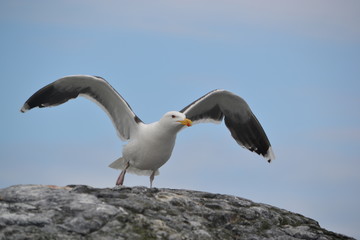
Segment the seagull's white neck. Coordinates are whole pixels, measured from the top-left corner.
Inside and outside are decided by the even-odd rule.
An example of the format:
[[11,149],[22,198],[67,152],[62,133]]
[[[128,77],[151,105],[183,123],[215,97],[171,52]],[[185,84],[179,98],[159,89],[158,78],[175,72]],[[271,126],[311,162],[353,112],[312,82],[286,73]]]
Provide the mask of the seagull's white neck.
[[179,124],[180,125],[170,125],[165,123],[160,120],[160,121],[155,122],[150,124],[148,124],[148,129],[149,127],[153,131],[154,136],[158,136],[162,138],[176,138],[177,133],[180,131],[183,126]]

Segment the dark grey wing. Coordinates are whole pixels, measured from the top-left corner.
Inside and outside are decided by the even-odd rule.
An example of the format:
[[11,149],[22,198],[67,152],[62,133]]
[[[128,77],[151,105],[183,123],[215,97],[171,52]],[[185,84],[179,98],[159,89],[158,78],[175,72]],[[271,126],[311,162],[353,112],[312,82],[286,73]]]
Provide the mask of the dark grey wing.
[[193,121],[194,124],[201,122],[221,122],[224,118],[225,124],[238,144],[265,157],[269,162],[275,158],[271,145],[262,127],[246,102],[240,97],[228,91],[222,90],[214,90],[201,97],[180,111],[186,115],[186,117]]
[[35,107],[41,108],[46,107],[56,106],[66,102],[79,96],[83,96],[88,98],[98,104],[108,115],[111,119],[121,139],[128,140],[138,130],[138,124],[142,122],[134,113],[129,105],[113,87],[104,79],[100,77],[84,75],[76,75],[72,76],[69,76],[59,79],[52,83],[42,88],[32,95],[25,103],[21,109],[21,112],[25,112]]

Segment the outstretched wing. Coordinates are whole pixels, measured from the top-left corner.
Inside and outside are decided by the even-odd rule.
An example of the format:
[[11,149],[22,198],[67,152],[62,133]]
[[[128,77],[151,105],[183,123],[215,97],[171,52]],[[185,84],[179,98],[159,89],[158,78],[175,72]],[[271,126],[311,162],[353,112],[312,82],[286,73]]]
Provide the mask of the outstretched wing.
[[42,88],[32,95],[25,103],[21,109],[21,112],[25,112],[35,107],[41,108],[46,107],[56,106],[66,102],[79,96],[83,96],[88,98],[98,104],[108,115],[111,119],[121,139],[126,140],[130,139],[132,135],[138,130],[138,124],[142,122],[135,114],[129,105],[113,87],[104,79],[100,77],[84,75],[75,75],[73,76],[69,76],[59,79],[48,85]]
[[186,117],[193,121],[194,124],[201,122],[215,122],[220,123],[224,117],[225,124],[238,144],[265,157],[269,162],[275,158],[271,145],[262,127],[246,102],[240,97],[226,90],[214,90],[201,97],[180,111],[186,115]]

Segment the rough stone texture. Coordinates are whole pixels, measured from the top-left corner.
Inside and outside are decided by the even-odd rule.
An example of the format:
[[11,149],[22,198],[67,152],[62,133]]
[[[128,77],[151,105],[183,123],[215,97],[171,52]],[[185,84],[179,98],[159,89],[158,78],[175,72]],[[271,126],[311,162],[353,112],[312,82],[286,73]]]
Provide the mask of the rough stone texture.
[[99,189],[81,185],[73,185],[65,187],[34,185],[17,185],[0,190],[0,239],[126,239],[254,239],[276,239],[280,240],[303,239],[313,240],[352,239],[348,237],[328,231],[320,227],[316,221],[294,213],[268,205],[256,203],[239,197],[195,191],[138,187],[129,188],[125,187],[114,189]]

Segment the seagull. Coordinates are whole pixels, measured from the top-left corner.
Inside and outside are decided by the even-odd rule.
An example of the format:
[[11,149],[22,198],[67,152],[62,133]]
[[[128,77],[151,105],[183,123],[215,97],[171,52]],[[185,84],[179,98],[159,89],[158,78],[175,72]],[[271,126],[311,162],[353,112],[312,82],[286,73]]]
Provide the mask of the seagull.
[[159,168],[169,160],[174,147],[177,134],[180,130],[198,123],[207,122],[220,123],[223,119],[232,136],[239,145],[262,156],[270,162],[275,158],[271,145],[262,127],[246,102],[239,96],[229,91],[216,89],[206,94],[179,111],[172,111],[165,113],[159,121],[148,124],[144,123],[133,111],[130,106],[120,94],[103,78],[97,76],[83,75],[74,75],[61,78],[47,85],[36,92],[26,101],[20,111],[25,112],[36,107],[42,108],[56,106],[81,96],[88,98],[98,104],[108,115],[116,129],[119,137],[124,141],[129,141],[123,148],[121,157],[109,165],[109,167],[122,170],[115,185],[123,185],[126,172],[142,175],[150,176],[150,189],[152,186],[154,177],[159,174]]

